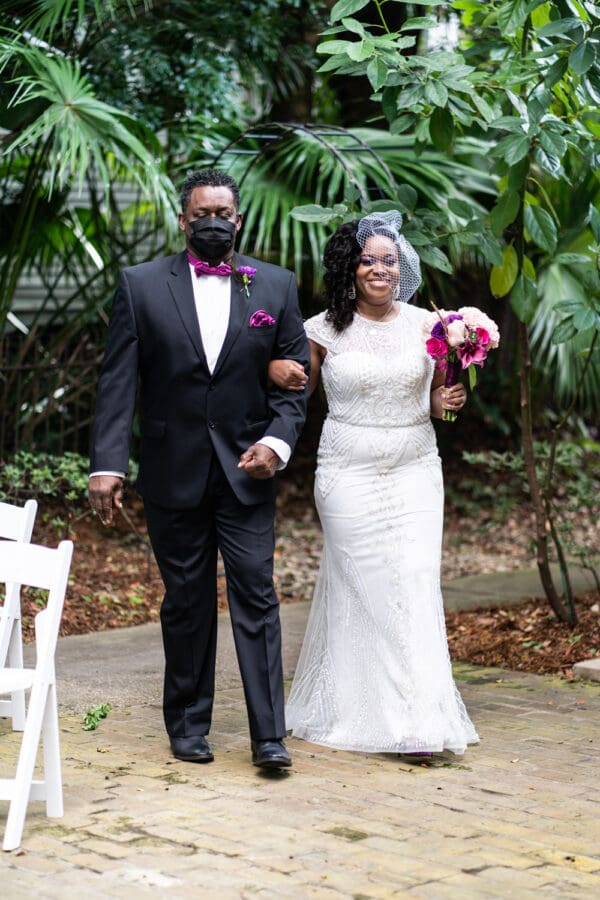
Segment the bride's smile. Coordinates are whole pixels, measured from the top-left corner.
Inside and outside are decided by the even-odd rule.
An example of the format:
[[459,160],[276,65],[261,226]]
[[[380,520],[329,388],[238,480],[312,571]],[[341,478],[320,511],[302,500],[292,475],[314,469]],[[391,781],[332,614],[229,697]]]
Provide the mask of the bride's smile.
[[363,314],[367,315],[371,312],[380,318],[384,307],[386,316],[390,311],[400,276],[400,268],[397,250],[392,240],[382,235],[373,235],[366,240],[363,253],[360,258],[355,277],[356,285],[357,307]]

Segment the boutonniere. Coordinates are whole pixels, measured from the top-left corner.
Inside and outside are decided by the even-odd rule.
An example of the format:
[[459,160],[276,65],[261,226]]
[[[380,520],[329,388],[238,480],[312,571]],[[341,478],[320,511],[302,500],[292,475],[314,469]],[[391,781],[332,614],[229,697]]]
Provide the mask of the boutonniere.
[[241,275],[241,280],[247,297],[249,298],[250,294],[249,290],[253,279],[256,273],[256,269],[252,267],[248,266],[241,266],[237,268],[237,274]]

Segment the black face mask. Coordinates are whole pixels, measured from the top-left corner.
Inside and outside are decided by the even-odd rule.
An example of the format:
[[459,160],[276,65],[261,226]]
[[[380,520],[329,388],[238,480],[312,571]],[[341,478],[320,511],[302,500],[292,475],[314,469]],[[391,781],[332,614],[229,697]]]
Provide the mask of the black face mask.
[[216,217],[208,216],[190,222],[190,244],[201,260],[222,260],[227,253],[233,248],[236,230],[236,223]]

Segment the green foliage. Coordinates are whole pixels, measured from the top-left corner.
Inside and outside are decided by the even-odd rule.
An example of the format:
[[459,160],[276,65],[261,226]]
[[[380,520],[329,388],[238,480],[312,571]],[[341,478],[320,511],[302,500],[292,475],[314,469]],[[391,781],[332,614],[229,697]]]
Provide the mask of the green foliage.
[[[557,444],[555,463],[556,482],[554,490],[556,496],[563,497],[569,496],[582,506],[592,508],[600,501],[600,444],[587,439],[579,441],[569,440]],[[528,492],[527,480],[523,455],[520,451],[511,451],[501,452],[492,450],[473,453],[464,451],[462,455],[463,460],[471,465],[483,467],[487,471],[493,473],[509,473],[511,482],[521,493]],[[541,479],[550,457],[550,444],[545,441],[535,442],[534,447]],[[589,490],[593,484],[597,484],[597,491]]]
[[[89,463],[87,457],[71,452],[66,452],[59,456],[41,452],[32,452],[20,450],[12,458],[0,464],[0,500],[8,502],[22,502],[31,497],[38,499],[43,498],[52,502],[61,502],[72,508],[87,508],[88,504],[87,498]],[[135,477],[137,465],[131,461],[130,466],[131,478]],[[60,528],[66,527],[65,523],[60,520],[54,522]]]
[[500,523],[505,521],[506,517],[522,500],[522,483],[519,478],[509,477],[504,478],[496,484],[484,479],[465,476],[460,481],[456,487],[447,486],[446,491],[449,503],[454,510],[465,516],[477,516],[485,509],[491,521]]
[[102,719],[106,718],[112,707],[110,703],[105,703],[87,711],[84,717],[82,725],[82,730],[89,731],[96,729]]
[[[594,572],[599,560],[598,549],[585,540],[586,524],[596,523],[600,516],[600,444],[586,439],[581,441],[564,441],[557,444],[554,459],[552,484],[548,486],[549,510],[557,515],[558,531],[570,556]],[[522,452],[485,451],[476,453],[463,452],[462,457],[464,461],[489,473],[495,478],[501,477],[497,485],[481,484],[479,480],[465,478],[460,486],[460,492],[453,499],[453,503],[467,507],[489,502],[497,516],[529,496],[529,481]],[[538,481],[544,483],[551,455],[551,445],[547,442],[536,442],[534,447]]]
[[0,69],[10,69],[15,73],[8,83],[16,87],[10,102],[11,107],[25,106],[44,109],[24,127],[12,134],[6,153],[42,150],[46,167],[46,185],[49,196],[58,187],[72,184],[78,192],[82,191],[86,172],[92,167],[107,198],[111,181],[125,176],[140,185],[163,214],[173,209],[173,188],[156,159],[161,155],[158,142],[150,130],[120,110],[96,98],[88,78],[82,73],[79,61],[50,55],[36,46],[26,46],[16,39],[0,41]]
[[[600,10],[596,4],[511,0],[490,5],[479,0],[462,0],[451,5],[460,20],[460,42],[451,49],[428,48],[424,36],[430,27],[444,20],[444,4],[431,2],[426,16],[410,20],[394,31],[387,25],[388,4],[375,0],[376,15],[370,24],[358,20],[367,4],[342,0],[334,6],[318,52],[325,58],[321,72],[370,78],[373,102],[379,105],[393,136],[408,134],[417,159],[431,148],[454,156],[462,139],[478,137],[482,152],[472,154],[470,165],[494,180],[496,198],[457,231],[450,219],[445,230],[439,222],[431,235],[433,246],[416,247],[425,266],[451,272],[450,262],[473,253],[471,239],[491,267],[490,288],[494,297],[508,297],[515,317],[537,330],[538,309],[545,300],[546,270],[557,265],[566,268],[588,298],[584,309],[573,295],[552,296],[553,303],[573,303],[553,310],[546,331],[560,323],[554,342],[577,341],[585,331],[597,330],[598,290],[588,288],[597,275],[600,228],[600,188],[595,177],[600,129]],[[595,358],[586,375],[592,389],[584,385],[580,397],[592,411],[600,411],[600,392],[593,388],[600,378],[600,366]],[[561,354],[560,382],[574,390],[580,370],[575,354]],[[422,207],[407,211],[408,229],[426,236]],[[536,351],[535,362],[542,368],[547,357]],[[586,350],[578,342],[577,353]]]

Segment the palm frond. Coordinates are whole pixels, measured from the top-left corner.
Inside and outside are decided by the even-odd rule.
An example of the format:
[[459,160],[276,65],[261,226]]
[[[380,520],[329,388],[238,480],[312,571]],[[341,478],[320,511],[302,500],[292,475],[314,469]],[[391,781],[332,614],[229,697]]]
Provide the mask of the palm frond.
[[[43,103],[43,111],[13,137],[6,152],[25,151],[32,146],[42,144],[47,147],[46,185],[49,193],[68,184],[74,184],[81,192],[87,171],[94,167],[106,197],[113,180],[126,177],[137,183],[154,204],[169,228],[175,225],[174,192],[173,186],[159,161],[161,153],[156,137],[146,128],[123,112],[96,98],[89,82],[81,72],[79,62],[57,56],[50,56],[34,46],[17,46],[10,44],[12,58],[18,57],[29,73],[18,78],[12,104],[16,106],[37,101]],[[8,52],[7,42],[0,40],[0,51]]]
[[[535,370],[561,405],[569,406],[584,364],[583,355],[590,345],[589,334],[581,334],[568,341],[558,344],[553,343],[552,337],[562,317],[555,307],[560,301],[568,299],[585,300],[586,291],[581,279],[575,275],[568,266],[555,262],[550,265],[540,275],[538,281],[539,301],[531,327],[531,349]],[[583,384],[579,408],[586,408],[596,416],[600,413],[600,359],[597,353],[592,361]]]
[[152,7],[152,0],[89,0],[85,3],[80,0],[35,0],[30,11],[24,15],[21,21],[21,29],[35,32],[37,40],[50,41],[58,34],[65,34],[67,30],[71,32],[81,32],[91,17],[99,24],[112,20],[125,9],[131,16],[141,9],[146,10]]

